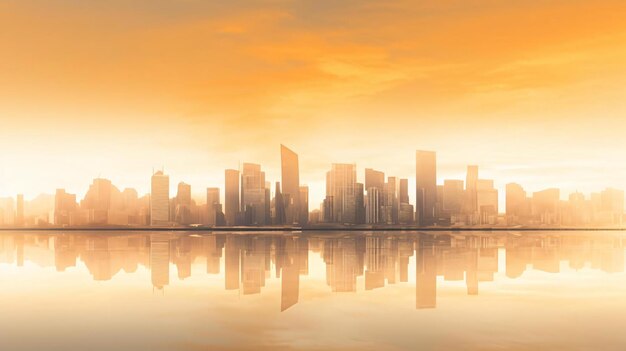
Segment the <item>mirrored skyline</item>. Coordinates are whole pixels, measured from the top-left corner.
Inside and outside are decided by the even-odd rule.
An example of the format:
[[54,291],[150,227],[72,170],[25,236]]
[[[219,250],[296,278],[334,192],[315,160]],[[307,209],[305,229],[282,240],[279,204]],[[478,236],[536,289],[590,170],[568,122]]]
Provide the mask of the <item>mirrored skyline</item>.
[[[454,233],[363,233],[339,232],[302,235],[271,233],[176,234],[163,232],[145,233],[82,232],[70,233],[29,232],[0,233],[0,303],[3,313],[0,344],[16,350],[47,346],[52,349],[83,347],[128,350],[146,346],[157,350],[202,348],[240,350],[252,347],[263,349],[351,349],[446,349],[462,344],[464,349],[500,348],[557,349],[598,347],[613,350],[625,340],[615,330],[623,320],[621,296],[626,290],[624,234],[612,232]],[[38,338],[21,338],[27,328],[42,328]],[[52,324],[63,310],[63,324]],[[36,310],[36,314],[25,313],[23,309]],[[87,335],[101,335],[92,341]]]

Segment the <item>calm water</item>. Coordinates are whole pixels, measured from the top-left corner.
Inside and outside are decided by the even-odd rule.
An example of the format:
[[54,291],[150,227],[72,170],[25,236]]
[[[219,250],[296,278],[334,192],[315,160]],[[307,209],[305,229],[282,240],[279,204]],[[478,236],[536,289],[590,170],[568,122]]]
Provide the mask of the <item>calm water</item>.
[[527,350],[626,349],[626,280],[624,256],[626,233],[613,232],[393,233],[219,234],[151,233],[126,232],[34,233],[0,232],[0,350],[412,350],[416,349]]

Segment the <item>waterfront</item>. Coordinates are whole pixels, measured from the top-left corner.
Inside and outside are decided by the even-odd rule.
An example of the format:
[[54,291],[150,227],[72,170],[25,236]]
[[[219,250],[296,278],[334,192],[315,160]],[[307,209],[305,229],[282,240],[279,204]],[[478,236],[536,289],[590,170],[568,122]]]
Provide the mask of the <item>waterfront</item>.
[[516,349],[622,349],[626,339],[620,327],[626,320],[626,280],[624,256],[626,232],[324,232],[290,233],[44,232],[0,232],[0,348],[10,350],[68,349],[115,350],[311,350]]

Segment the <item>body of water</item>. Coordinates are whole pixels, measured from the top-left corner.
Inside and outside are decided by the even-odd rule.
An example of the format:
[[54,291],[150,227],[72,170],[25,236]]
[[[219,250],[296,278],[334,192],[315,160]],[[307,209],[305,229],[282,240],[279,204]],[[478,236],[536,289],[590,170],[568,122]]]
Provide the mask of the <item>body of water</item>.
[[625,232],[377,232],[265,233],[29,232],[0,232],[0,350],[434,350],[623,350],[626,346],[626,313]]

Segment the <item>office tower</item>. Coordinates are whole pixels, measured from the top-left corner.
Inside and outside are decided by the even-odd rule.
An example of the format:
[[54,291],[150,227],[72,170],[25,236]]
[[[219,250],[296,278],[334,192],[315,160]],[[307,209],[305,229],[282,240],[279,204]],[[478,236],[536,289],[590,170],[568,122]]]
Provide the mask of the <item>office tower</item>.
[[207,225],[212,226],[216,226],[218,223],[218,219],[220,215],[221,211],[220,196],[220,188],[207,188],[206,200],[207,206],[206,205],[207,215]]
[[[572,225],[579,225],[586,224],[590,223],[592,219],[591,208],[589,201],[587,201],[582,193],[576,192],[569,195],[567,212],[564,217],[563,224]],[[509,216],[507,211],[507,217]],[[508,200],[508,193],[507,198]]]
[[498,191],[494,188],[494,184],[493,180],[479,179],[476,184],[477,204],[480,220],[480,224],[496,224],[498,212]]
[[300,212],[299,208],[300,204],[299,195],[300,197],[299,170],[299,166],[298,155],[288,148],[281,144],[281,181],[282,187],[281,191],[284,202],[285,212],[286,224],[295,224],[299,222]]
[[355,224],[357,219],[357,199],[356,194],[357,190],[356,175],[356,166],[353,164],[333,164],[331,171],[327,172],[326,195],[327,202],[326,206],[331,208],[329,214],[330,218],[326,220],[330,222],[346,224]]
[[400,204],[404,203],[409,204],[408,185],[408,179],[400,179],[399,184],[399,192],[398,194]]
[[384,185],[383,190],[383,196],[382,200],[383,210],[382,209],[383,222],[389,224],[398,224],[398,212],[399,206],[397,192],[397,185],[398,185],[396,177],[388,177],[387,181]]
[[284,225],[286,222],[285,206],[283,196],[282,197],[280,182],[276,182],[274,202],[274,223],[280,225]]
[[478,211],[477,202],[477,196],[476,191],[477,193],[478,171],[478,166],[472,165],[467,166],[466,185],[467,202],[466,206],[468,213],[474,213]]
[[23,194],[19,194],[17,195],[16,204],[16,212],[15,225],[19,227],[24,225],[24,198]]
[[370,168],[365,168],[365,189],[367,193],[364,200],[365,210],[365,223],[370,224],[375,224],[384,223],[386,218],[385,216],[387,212],[385,207],[386,203],[386,186],[384,172],[374,170]]
[[365,189],[376,188],[382,192],[385,183],[384,176],[384,172],[373,170],[375,169],[367,168],[365,170]]
[[443,191],[443,202],[442,207],[445,212],[449,215],[455,215],[460,213],[464,199],[465,192],[464,191],[464,184],[463,180],[444,180]]
[[356,183],[355,192],[356,219],[355,224],[365,224],[365,208],[364,187],[364,183]]
[[174,220],[176,223],[185,225],[187,224],[191,224],[191,186],[183,182],[179,182],[177,189],[177,194],[175,199],[174,216]]
[[299,200],[300,201],[299,210],[300,211],[298,223],[302,226],[307,225],[309,221],[309,190],[308,186],[300,186],[299,191],[300,191]]
[[166,225],[169,223],[170,214],[169,183],[169,176],[165,175],[162,171],[158,171],[151,177],[151,189],[150,206],[151,226]]
[[62,225],[66,226],[71,224],[71,217],[73,213],[77,210],[76,195],[72,194],[66,193],[64,189],[57,189],[55,196],[54,219],[54,225]]
[[407,224],[412,224],[414,220],[414,210],[413,206],[409,203],[408,186],[408,179],[400,179],[399,186],[398,201],[399,199],[398,219],[398,223],[406,225]]
[[241,207],[245,217],[245,225],[262,225],[266,224],[266,194],[265,173],[261,171],[261,166],[257,164],[244,163],[241,178]]
[[365,201],[366,223],[369,224],[376,224],[380,223],[381,219],[380,208],[381,210],[381,191],[376,187],[371,187],[367,189],[367,195]]
[[122,194],[117,187],[115,187],[109,179],[98,178],[93,180],[84,198],[80,203],[81,213],[81,217],[80,222],[85,222],[89,224],[107,225],[114,224],[124,225],[128,224],[128,217],[122,210],[124,202]]
[[524,222],[529,214],[529,202],[526,193],[520,184],[510,183],[506,185],[505,192],[506,212],[507,224],[511,225],[516,224],[520,224]]
[[230,226],[236,225],[236,219],[240,210],[240,197],[239,190],[240,192],[239,179],[239,171],[237,170],[227,169],[225,172],[225,210],[226,224]]
[[419,226],[426,226],[434,224],[436,220],[436,213],[435,213],[437,193],[436,176],[436,153],[431,151],[416,151],[416,219]]
[[604,225],[621,225],[624,212],[624,191],[616,189],[608,188],[600,192],[600,211],[596,214],[599,224]]
[[552,188],[532,193],[531,206],[532,215],[535,221],[540,224],[546,224],[551,225],[558,224],[560,221],[559,212],[560,190],[556,188]]

